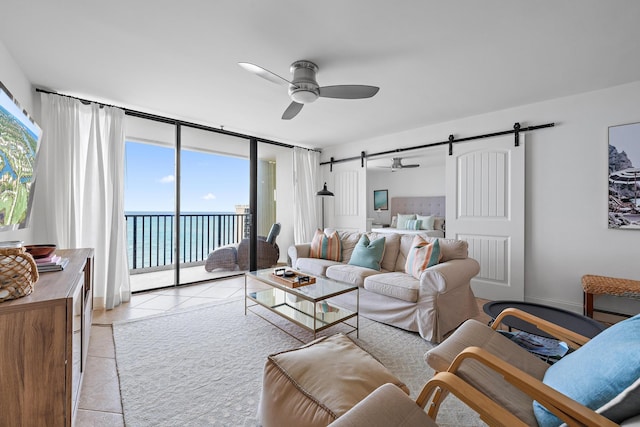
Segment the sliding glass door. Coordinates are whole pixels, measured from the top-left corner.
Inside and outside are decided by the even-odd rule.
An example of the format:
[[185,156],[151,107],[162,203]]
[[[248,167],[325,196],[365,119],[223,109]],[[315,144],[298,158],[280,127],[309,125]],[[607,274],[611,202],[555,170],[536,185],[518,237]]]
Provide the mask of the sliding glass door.
[[179,205],[181,234],[178,248],[180,263],[179,267],[178,284],[194,283],[239,274],[236,256],[232,250],[222,251],[226,255],[218,259],[210,253],[219,248],[239,245],[248,236],[249,212],[249,142],[245,139],[189,128],[182,128],[180,141],[179,176],[180,201]]
[[[253,141],[243,138],[196,128],[127,117],[127,133],[125,203],[132,292],[206,281],[239,274],[252,268],[267,268],[286,263],[286,249],[293,241],[293,209],[292,150],[288,147]],[[255,248],[250,244],[253,231],[256,237]],[[254,200],[249,196],[255,189]]]

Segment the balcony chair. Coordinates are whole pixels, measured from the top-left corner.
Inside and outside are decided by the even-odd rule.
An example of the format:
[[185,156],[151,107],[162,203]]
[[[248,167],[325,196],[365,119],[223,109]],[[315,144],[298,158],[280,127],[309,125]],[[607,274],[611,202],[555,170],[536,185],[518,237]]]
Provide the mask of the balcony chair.
[[[569,425],[640,425],[640,365],[636,356],[640,353],[640,315],[627,319],[608,328],[590,340],[567,329],[519,310],[511,308],[503,311],[490,327],[474,320],[468,320],[440,345],[426,353],[425,360],[437,372],[447,371],[461,378],[529,425],[558,426],[564,421]],[[552,366],[513,342],[496,330],[506,316],[514,316],[534,325],[543,331],[567,343],[572,350]],[[432,398],[430,411],[437,411],[438,406],[447,394],[444,390]],[[418,403],[425,402],[426,396],[419,396]]]
[[[217,248],[209,254],[205,263],[205,270],[209,272],[216,270],[225,270],[230,271],[245,270],[249,270],[249,239],[243,239],[240,243]],[[280,232],[281,227],[280,223],[274,223],[266,237],[262,236],[258,236],[257,245],[257,268],[260,269],[268,268],[277,264],[279,257],[279,248],[276,243],[276,239]]]

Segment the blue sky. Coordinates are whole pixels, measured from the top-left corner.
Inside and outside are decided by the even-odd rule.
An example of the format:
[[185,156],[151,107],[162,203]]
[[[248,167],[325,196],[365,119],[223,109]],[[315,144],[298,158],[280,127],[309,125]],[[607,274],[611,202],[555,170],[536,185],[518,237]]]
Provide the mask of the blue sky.
[[[235,212],[235,204],[248,204],[249,194],[249,160],[203,153],[194,151],[182,150],[181,165],[182,182],[181,187],[181,211],[186,212]],[[175,200],[175,149],[149,144],[126,142],[125,184],[125,212],[173,212]]]

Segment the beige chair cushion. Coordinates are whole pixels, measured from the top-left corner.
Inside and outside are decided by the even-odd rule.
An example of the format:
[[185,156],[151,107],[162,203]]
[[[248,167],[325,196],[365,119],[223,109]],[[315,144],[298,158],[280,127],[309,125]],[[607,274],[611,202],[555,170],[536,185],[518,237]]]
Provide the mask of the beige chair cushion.
[[264,368],[263,384],[258,413],[259,420],[263,427],[292,425],[299,426],[326,426],[342,415],[377,388],[386,383],[393,383],[409,394],[408,388],[378,361],[343,334],[338,334],[318,339],[302,347],[269,356]]
[[[542,380],[549,365],[481,322],[471,319],[462,324],[455,332],[439,345],[425,354],[425,361],[437,372],[446,371],[453,360],[461,351],[470,346],[476,346],[484,349],[538,379]],[[538,425],[533,412],[532,399],[527,395],[509,384],[498,374],[473,360],[466,360],[458,371],[459,376],[503,406],[515,415],[530,425]]]
[[436,427],[436,423],[410,398],[394,385],[386,384],[377,389],[330,425],[330,427],[386,427],[390,426],[401,427]]
[[364,281],[364,288],[372,292],[410,302],[417,302],[419,293],[420,282],[412,276],[403,272],[394,272],[374,275],[367,277]]

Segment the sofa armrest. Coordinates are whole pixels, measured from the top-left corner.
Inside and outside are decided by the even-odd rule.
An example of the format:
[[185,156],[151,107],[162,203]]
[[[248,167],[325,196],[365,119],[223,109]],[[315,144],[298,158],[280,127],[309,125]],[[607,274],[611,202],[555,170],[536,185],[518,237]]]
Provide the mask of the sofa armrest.
[[296,268],[297,258],[308,258],[310,253],[310,249],[311,243],[303,243],[301,244],[292,245],[288,248],[288,252],[287,252],[291,267]]
[[468,285],[471,279],[479,273],[480,269],[479,263],[474,258],[467,258],[465,259],[457,259],[451,260],[438,264],[427,269],[423,272],[420,278],[420,292],[434,295],[447,292],[462,286]]

